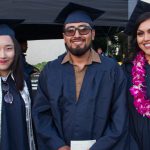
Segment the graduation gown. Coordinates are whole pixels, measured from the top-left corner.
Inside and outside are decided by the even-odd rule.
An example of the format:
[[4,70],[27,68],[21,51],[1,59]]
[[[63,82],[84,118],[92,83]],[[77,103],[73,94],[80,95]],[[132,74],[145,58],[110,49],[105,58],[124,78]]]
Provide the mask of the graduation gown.
[[9,85],[9,90],[10,92],[13,96],[13,100],[12,104],[6,103],[3,97],[2,106],[2,115],[1,120],[2,118],[1,125],[1,139],[0,150],[29,150],[28,137],[27,132],[26,119],[26,115],[25,104],[22,98],[20,93],[16,88],[15,83],[10,74],[8,78],[7,77],[7,82]]
[[69,63],[61,64],[64,56],[60,56],[58,59],[47,64],[40,76],[38,85],[37,94],[34,101],[33,108],[33,117],[35,128],[36,128],[38,148],[40,150],[58,150],[59,147],[66,145],[70,145],[70,140],[96,140],[96,143],[89,150],[124,150],[128,149],[127,143],[127,126],[128,120],[126,106],[126,79],[123,72],[116,62],[109,58],[105,57],[101,57],[101,63],[93,63],[87,67],[85,75],[78,100],[76,100],[75,81],[75,77],[73,65]]
[[[134,102],[133,96],[130,94],[129,89],[132,85],[132,78],[131,74],[132,64],[128,63],[129,64],[124,64],[123,67],[125,71],[126,75],[128,79],[128,99],[129,117],[129,121],[130,135],[131,135],[134,142],[131,139],[130,146],[131,148],[129,149],[140,150],[150,150],[150,119],[146,118],[148,117],[143,117],[143,116],[139,114],[134,106],[133,102]],[[150,65],[146,64],[146,90],[148,99],[150,99]]]

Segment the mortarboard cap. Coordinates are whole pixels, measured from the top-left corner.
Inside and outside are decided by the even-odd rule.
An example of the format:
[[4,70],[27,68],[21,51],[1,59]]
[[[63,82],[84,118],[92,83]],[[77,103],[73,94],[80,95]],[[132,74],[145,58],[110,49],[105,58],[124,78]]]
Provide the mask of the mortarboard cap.
[[91,24],[92,22],[104,13],[105,12],[94,8],[93,8],[81,5],[70,2],[65,8],[63,8],[56,18],[55,21],[57,23],[61,23],[65,24],[69,23],[84,22]]
[[15,37],[15,33],[12,28],[16,26],[18,24],[22,22],[23,22],[23,20],[13,19],[0,19],[0,35],[9,35]]
[[134,29],[136,20],[140,17],[139,16],[147,12],[150,12],[150,1],[149,3],[145,1],[149,1],[147,0],[141,0],[139,1],[138,1],[132,13],[132,15],[131,15],[126,27],[125,32],[126,33],[129,35],[131,35]]

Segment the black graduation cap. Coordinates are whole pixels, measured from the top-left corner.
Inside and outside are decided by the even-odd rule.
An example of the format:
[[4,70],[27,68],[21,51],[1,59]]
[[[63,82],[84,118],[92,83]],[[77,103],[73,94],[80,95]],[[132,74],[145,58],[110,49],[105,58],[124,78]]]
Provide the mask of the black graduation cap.
[[94,8],[93,8],[81,5],[70,2],[66,7],[62,9],[58,15],[55,20],[56,23],[61,23],[65,24],[67,23],[84,22],[91,23],[105,12]]
[[0,35],[9,35],[15,37],[15,33],[12,28],[13,28],[20,23],[24,21],[23,20],[17,19],[0,19]]
[[126,27],[125,32],[126,33],[129,35],[131,35],[135,26],[135,23],[139,16],[146,12],[150,12],[150,3],[149,3],[139,0],[136,5],[128,22]]

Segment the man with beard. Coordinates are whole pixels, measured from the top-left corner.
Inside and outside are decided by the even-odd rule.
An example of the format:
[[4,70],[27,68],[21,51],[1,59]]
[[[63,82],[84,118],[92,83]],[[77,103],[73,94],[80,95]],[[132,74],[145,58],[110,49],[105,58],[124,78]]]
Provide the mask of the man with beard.
[[48,63],[40,75],[37,92],[33,107],[33,117],[36,130],[37,140],[39,150],[89,150],[124,150],[128,149],[127,143],[127,121],[128,123],[126,105],[126,80],[122,70],[120,68],[115,61],[104,56],[99,56],[92,48],[92,40],[94,40],[95,35],[95,31],[93,27],[93,20],[97,18],[97,17],[104,12],[98,10],[72,3],[69,3],[61,12],[56,19],[56,22],[63,23],[64,25],[63,36],[67,51],[67,53]]

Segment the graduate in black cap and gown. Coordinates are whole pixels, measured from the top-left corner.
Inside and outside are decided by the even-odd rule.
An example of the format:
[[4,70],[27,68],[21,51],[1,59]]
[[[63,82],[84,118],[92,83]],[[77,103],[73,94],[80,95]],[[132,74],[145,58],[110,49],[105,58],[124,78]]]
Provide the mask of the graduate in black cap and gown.
[[27,83],[24,79],[22,68],[21,57],[21,51],[15,38],[15,34],[13,30],[7,25],[5,24],[1,24],[0,27],[0,150],[35,150],[35,145],[33,135],[31,116],[31,101]]
[[[150,150],[150,3],[139,1],[136,6],[130,19],[127,27],[128,33],[132,34],[131,39],[132,50],[130,53],[131,57],[126,60],[123,65],[124,70],[126,74],[127,78],[128,95],[127,99],[128,101],[129,123],[130,139],[130,150]],[[130,26],[132,30],[128,30]],[[131,142],[132,138],[134,140]]]
[[128,150],[127,140],[128,120],[126,104],[126,79],[124,73],[118,65],[113,59],[103,56],[99,56],[92,48],[92,40],[94,40],[95,32],[93,25],[93,21],[100,16],[103,12],[99,10],[84,6],[72,3],[69,3],[61,12],[57,17],[56,22],[64,24],[63,36],[67,52],[59,57],[55,60],[50,62],[46,65],[39,78],[37,93],[33,106],[33,117],[38,142],[38,150],[74,150],[73,142],[79,144],[88,143],[92,143],[94,144],[81,150]]

